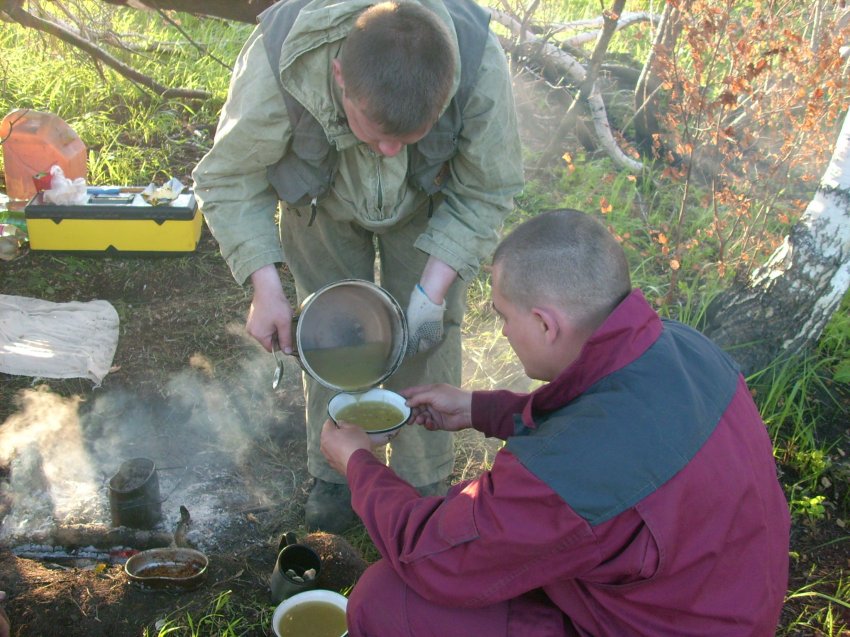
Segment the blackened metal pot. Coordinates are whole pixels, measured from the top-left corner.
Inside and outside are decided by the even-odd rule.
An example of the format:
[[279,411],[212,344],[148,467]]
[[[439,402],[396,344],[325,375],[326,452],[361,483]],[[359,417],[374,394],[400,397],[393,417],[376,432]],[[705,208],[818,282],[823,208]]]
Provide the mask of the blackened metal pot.
[[160,491],[156,464],[150,459],[141,457],[127,460],[121,464],[118,471],[110,479],[108,484],[111,518],[113,526],[123,526],[141,529],[150,529],[158,523],[162,516]]

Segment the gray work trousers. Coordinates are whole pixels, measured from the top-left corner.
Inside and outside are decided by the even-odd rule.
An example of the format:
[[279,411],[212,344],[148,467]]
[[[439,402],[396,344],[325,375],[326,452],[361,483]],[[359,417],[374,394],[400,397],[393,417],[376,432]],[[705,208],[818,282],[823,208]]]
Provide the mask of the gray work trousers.
[[[295,209],[281,205],[281,240],[288,265],[293,275],[299,304],[310,294],[330,283],[347,277],[375,281],[376,243],[379,266],[380,285],[394,297],[404,311],[407,307],[411,291],[419,281],[428,256],[412,246],[429,221],[424,212],[374,233],[351,221],[337,221],[320,209],[311,226],[309,209],[298,214]],[[426,383],[445,382],[459,387],[461,380],[461,324],[465,308],[466,283],[457,278],[447,294],[444,322],[445,336],[440,345],[408,358],[382,386],[395,390]],[[453,466],[453,435],[448,432],[431,432],[420,426],[404,426],[387,449],[388,464],[401,477],[417,488],[449,477]],[[311,475],[327,482],[344,483],[346,479],[328,465],[320,450],[320,430],[327,417],[327,403],[335,393],[305,374],[303,378],[306,400],[308,470]]]

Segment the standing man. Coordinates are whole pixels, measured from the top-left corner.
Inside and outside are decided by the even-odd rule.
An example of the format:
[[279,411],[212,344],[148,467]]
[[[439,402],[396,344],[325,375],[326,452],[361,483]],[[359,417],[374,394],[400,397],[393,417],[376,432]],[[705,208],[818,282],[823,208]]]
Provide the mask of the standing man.
[[476,479],[454,485],[445,497],[422,497],[390,469],[376,462],[364,430],[347,423],[323,425],[322,448],[331,465],[348,477],[354,505],[382,557],[358,581],[348,601],[349,635],[464,637],[500,635],[531,637],[583,636],[608,637],[774,637],[788,581],[789,510],[777,476],[770,437],[736,364],[705,337],[681,323],[660,318],[638,290],[632,290],[623,248],[599,221],[579,212],[567,210],[539,215],[519,226],[498,247],[493,258],[492,301],[506,337],[529,377],[547,382],[528,395],[502,391],[467,392],[442,384],[404,390],[417,422],[430,429],[455,431],[470,427],[506,441],[489,470]]
[[[461,383],[461,327],[467,283],[496,244],[499,229],[522,185],[521,155],[508,65],[496,38],[488,29],[489,15],[471,0],[393,0],[374,5],[368,0],[283,0],[267,10],[238,58],[213,146],[194,171],[195,191],[208,224],[237,282],[252,281],[253,295],[246,330],[270,352],[276,340],[285,353],[292,352],[290,329],[293,309],[282,288],[277,266],[286,262],[296,282],[297,302],[328,283],[345,278],[373,279],[377,254],[380,284],[404,304],[411,335],[406,360],[385,386],[398,388],[426,382]],[[328,466],[319,449],[319,437],[331,391],[306,376],[308,471],[316,479],[305,508],[307,528],[338,532],[356,522],[345,479]],[[424,494],[443,494],[453,461],[452,434],[411,427],[393,441],[389,461],[394,470]]]

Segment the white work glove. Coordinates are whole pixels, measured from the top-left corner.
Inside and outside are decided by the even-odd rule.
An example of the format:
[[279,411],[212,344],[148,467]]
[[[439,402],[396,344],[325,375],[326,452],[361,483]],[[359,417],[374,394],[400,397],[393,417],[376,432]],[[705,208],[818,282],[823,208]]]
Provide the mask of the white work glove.
[[443,318],[446,307],[445,301],[439,305],[432,302],[424,291],[421,286],[417,284],[412,291],[406,315],[409,331],[409,340],[405,356],[411,356],[419,352],[425,351],[438,344],[443,339]]

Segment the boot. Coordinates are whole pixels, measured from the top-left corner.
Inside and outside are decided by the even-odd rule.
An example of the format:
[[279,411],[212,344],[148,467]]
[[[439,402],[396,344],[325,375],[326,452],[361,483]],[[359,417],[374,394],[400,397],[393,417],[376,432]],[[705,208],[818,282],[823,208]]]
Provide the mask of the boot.
[[309,531],[323,531],[334,534],[340,534],[352,528],[358,523],[359,519],[351,507],[351,494],[347,484],[330,483],[315,477],[314,483],[305,506],[305,525]]

